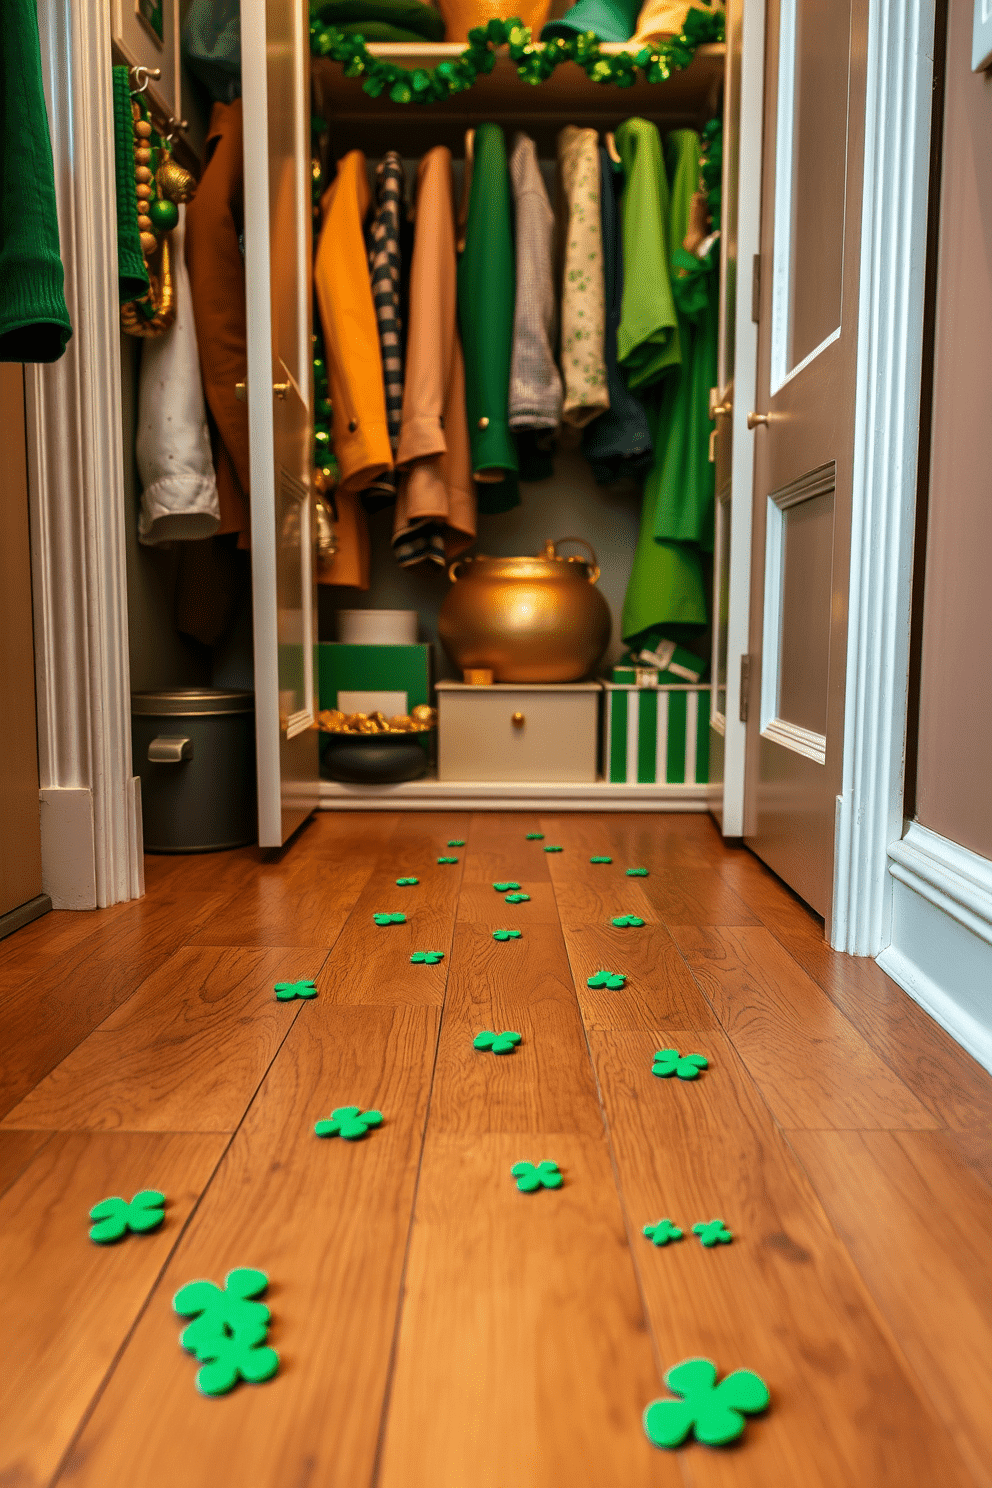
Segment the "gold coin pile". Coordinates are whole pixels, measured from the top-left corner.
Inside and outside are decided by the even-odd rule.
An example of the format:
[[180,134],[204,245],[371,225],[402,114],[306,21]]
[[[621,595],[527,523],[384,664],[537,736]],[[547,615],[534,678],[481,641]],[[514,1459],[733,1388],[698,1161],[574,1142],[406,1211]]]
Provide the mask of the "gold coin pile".
[[347,714],[335,709],[321,710],[318,715],[320,731],[338,734],[361,735],[383,735],[424,732],[431,730],[436,726],[436,710],[425,705],[417,705],[406,715],[394,715],[388,719],[380,710],[369,714],[358,712]]

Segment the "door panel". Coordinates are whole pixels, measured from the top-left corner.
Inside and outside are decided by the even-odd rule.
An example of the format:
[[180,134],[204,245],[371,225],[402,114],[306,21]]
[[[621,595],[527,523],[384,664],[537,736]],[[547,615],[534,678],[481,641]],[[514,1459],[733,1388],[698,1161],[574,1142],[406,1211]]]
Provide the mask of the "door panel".
[[314,510],[310,486],[312,425],[311,264],[309,185],[309,62],[306,0],[242,0],[242,60],[245,131],[245,230],[248,309],[248,388],[251,453],[252,564],[260,846],[279,847],[316,806],[318,798],[317,653]]
[[867,0],[767,0],[765,145],[761,213],[761,275],[759,314],[751,590],[751,688],[761,705],[748,710],[745,833],[749,845],[817,911],[829,918],[832,893],[835,812],[842,768],[847,595],[849,568],[864,121],[864,70]]

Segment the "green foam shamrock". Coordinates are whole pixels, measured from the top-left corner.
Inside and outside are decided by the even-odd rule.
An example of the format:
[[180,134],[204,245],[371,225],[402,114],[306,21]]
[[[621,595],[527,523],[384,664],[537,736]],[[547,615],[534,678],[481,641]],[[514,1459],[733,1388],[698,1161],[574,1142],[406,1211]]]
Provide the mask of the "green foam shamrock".
[[473,1047],[478,1050],[490,1050],[495,1054],[507,1054],[513,1051],[514,1047],[521,1042],[521,1035],[514,1031],[506,1031],[499,1033],[495,1033],[489,1030],[482,1030],[473,1041]]
[[603,855],[599,855],[593,856],[589,860],[591,864],[611,864],[613,859],[609,856]]
[[641,917],[631,914],[618,916],[612,919],[612,925],[619,928],[638,927],[643,927],[646,923]]
[[676,1448],[694,1431],[696,1439],[710,1446],[724,1445],[738,1438],[746,1427],[743,1413],[751,1414],[762,1411],[768,1406],[770,1398],[767,1386],[757,1374],[745,1369],[736,1370],[716,1385],[717,1367],[707,1359],[696,1358],[682,1361],[667,1372],[664,1382],[673,1393],[682,1396],[682,1400],[655,1400],[644,1410],[643,1421],[646,1434],[656,1446]]
[[250,1268],[236,1268],[227,1275],[223,1289],[208,1281],[194,1281],[179,1289],[173,1300],[174,1311],[180,1316],[194,1318],[179,1337],[181,1346],[196,1357],[204,1367],[197,1372],[196,1384],[201,1393],[215,1395],[227,1393],[241,1377],[251,1382],[260,1382],[271,1377],[278,1369],[279,1357],[273,1349],[260,1347],[266,1336],[271,1313],[265,1304],[254,1300],[268,1285],[266,1273]]
[[373,915],[374,923],[378,926],[386,926],[392,924],[406,923],[406,917],[404,913],[377,913]]
[[111,1197],[97,1203],[89,1212],[89,1218],[96,1221],[89,1230],[89,1238],[99,1244],[108,1244],[117,1241],[129,1231],[136,1233],[145,1233],[157,1228],[164,1220],[165,1197],[160,1191],[144,1190],[135,1194],[130,1204],[119,1197]]
[[544,1160],[536,1165],[527,1161],[516,1162],[511,1170],[511,1174],[517,1181],[518,1190],[525,1193],[534,1192],[541,1188],[555,1189],[561,1187],[564,1179],[555,1162]]
[[465,839],[449,839],[446,845],[449,847],[462,847],[466,845]]
[[413,886],[418,884],[419,880],[413,876],[397,878],[396,882],[397,886]]
[[525,840],[543,840],[544,834],[540,832],[531,832],[526,834]]
[[701,1070],[708,1067],[708,1061],[705,1056],[698,1054],[681,1056],[678,1050],[670,1048],[656,1052],[651,1070],[654,1075],[665,1078],[675,1075],[682,1080],[692,1080],[697,1078]]
[[511,892],[505,896],[505,902],[512,904],[517,904],[530,901],[530,896],[522,892]]
[[438,864],[456,864],[458,861],[457,857],[451,856],[440,856],[436,859]]
[[277,1000],[292,1000],[296,998],[308,999],[317,996],[317,988],[314,980],[302,980],[293,982],[280,982],[273,985]]
[[676,1226],[666,1217],[653,1225],[648,1225],[643,1228],[644,1235],[650,1239],[655,1246],[662,1247],[671,1242],[680,1240],[683,1236],[683,1230]]
[[558,853],[564,851],[561,845],[545,845],[543,850],[547,853]]
[[376,1110],[369,1110],[362,1112],[359,1106],[344,1106],[332,1111],[330,1119],[318,1121],[315,1125],[315,1133],[320,1137],[341,1136],[344,1140],[351,1141],[358,1140],[364,1137],[370,1129],[380,1126],[383,1120],[382,1114]]
[[439,963],[444,957],[444,953],[440,951],[417,951],[411,954],[410,959],[411,963],[421,963],[431,965]]
[[498,929],[493,932],[493,938],[498,941],[507,941],[513,939],[521,938],[521,930],[516,930]]
[[698,1236],[703,1246],[710,1248],[718,1244],[728,1244],[732,1242],[733,1234],[726,1227],[722,1219],[718,1218],[707,1223],[699,1222],[693,1225],[692,1229],[694,1234]]
[[631,868],[626,870],[627,876],[634,877],[644,877],[648,876],[648,870],[645,868]]
[[513,881],[498,881],[493,883],[493,888],[498,892],[503,893],[520,890],[521,886],[519,882]]
[[626,975],[601,969],[592,976],[587,979],[587,985],[591,988],[606,988],[615,990],[623,987],[626,982]]

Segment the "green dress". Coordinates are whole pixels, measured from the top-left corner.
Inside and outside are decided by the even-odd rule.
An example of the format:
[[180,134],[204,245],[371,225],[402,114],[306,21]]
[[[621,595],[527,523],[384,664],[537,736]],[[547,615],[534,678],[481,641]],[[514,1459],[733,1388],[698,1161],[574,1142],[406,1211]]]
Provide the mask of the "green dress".
[[484,123],[475,130],[473,167],[464,248],[458,266],[458,312],[465,365],[466,402],[473,471],[476,475],[503,472],[502,479],[475,481],[479,512],[490,514],[505,511],[519,504],[518,456],[507,418],[515,304],[515,263],[511,219],[511,189],[504,137],[499,125]]

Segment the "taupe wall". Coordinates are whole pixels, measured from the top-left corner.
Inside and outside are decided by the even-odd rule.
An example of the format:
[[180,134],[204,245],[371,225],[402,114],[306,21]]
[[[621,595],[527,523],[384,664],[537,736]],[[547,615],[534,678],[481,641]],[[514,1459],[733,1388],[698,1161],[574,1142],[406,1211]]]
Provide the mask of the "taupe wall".
[[992,76],[970,71],[973,0],[950,0],[936,310],[933,428],[923,625],[916,804],[917,818],[925,827],[992,859]]

